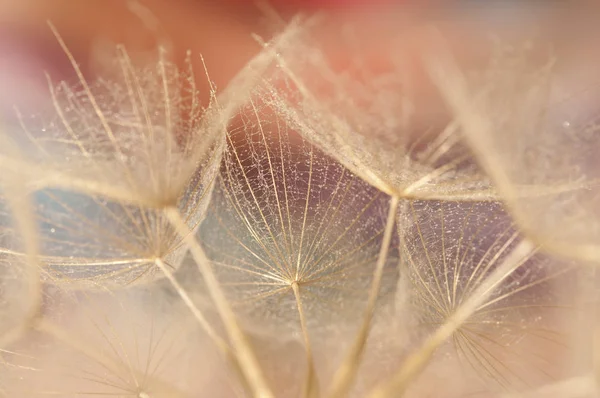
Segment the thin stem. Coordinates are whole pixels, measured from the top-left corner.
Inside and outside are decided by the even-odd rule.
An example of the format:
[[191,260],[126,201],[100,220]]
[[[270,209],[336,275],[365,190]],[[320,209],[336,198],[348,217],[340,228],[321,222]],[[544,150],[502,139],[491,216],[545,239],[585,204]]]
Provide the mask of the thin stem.
[[297,305],[301,326],[305,346],[307,365],[307,373],[303,392],[302,396],[306,398],[311,397],[318,397],[320,394],[314,366],[314,361],[305,315],[303,309],[298,282],[293,282],[291,285],[294,293]]
[[[406,229],[409,224],[407,218],[409,204],[405,199],[398,207],[396,223],[399,245],[398,279],[396,285],[396,290],[394,300],[394,314],[405,314],[408,309],[408,293],[410,289],[409,268],[409,260],[405,259],[406,241]],[[395,316],[396,320],[401,317]]]
[[169,281],[180,297],[196,319],[216,345],[224,352],[226,353],[230,351],[230,349],[226,342],[220,337],[218,335],[214,329],[208,322],[200,310],[193,301],[189,295],[176,279],[163,261],[158,258],[154,260],[155,264],[162,272]]
[[351,387],[358,369],[364,350],[370,329],[380,288],[384,268],[386,263],[396,218],[396,214],[399,202],[399,197],[391,196],[384,234],[369,294],[368,301],[362,324],[351,349],[346,358],[336,373],[332,385],[330,396],[332,398],[343,397],[347,395]]
[[160,259],[155,259],[155,264],[163,273],[169,281],[185,304],[202,327],[219,349],[225,356],[228,363],[232,365],[233,369],[240,378],[244,388],[248,389],[249,387],[240,368],[239,362],[228,344],[218,335],[214,329],[208,322],[200,310],[193,301],[189,295],[173,275],[166,264]]
[[592,301],[591,308],[592,306],[592,342],[591,346],[592,350],[592,355],[593,373],[596,389],[600,392],[600,315],[599,311],[600,300],[599,296],[600,292],[597,287],[600,279],[600,275],[597,268],[594,267],[592,271],[593,288]]
[[168,207],[164,210],[167,217],[181,237],[187,244],[200,272],[203,276],[210,295],[222,320],[233,347],[242,372],[254,396],[258,398],[274,398],[273,394],[269,388],[257,359],[247,338],[240,327],[232,310],[222,290],[210,263],[204,251],[198,242],[193,232],[184,222],[177,208]]
[[588,375],[574,377],[551,384],[540,387],[533,390],[520,393],[508,393],[500,395],[499,398],[552,398],[556,397],[571,398],[586,398],[594,396],[597,396],[598,391],[594,381],[594,376],[590,374]]

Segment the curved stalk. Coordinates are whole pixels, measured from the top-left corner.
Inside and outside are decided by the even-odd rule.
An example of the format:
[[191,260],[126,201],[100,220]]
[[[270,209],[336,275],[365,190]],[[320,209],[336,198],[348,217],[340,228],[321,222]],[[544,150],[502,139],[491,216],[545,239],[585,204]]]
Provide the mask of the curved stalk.
[[319,397],[319,389],[314,366],[314,360],[305,316],[302,305],[298,282],[293,282],[291,285],[296,299],[297,307],[305,346],[307,365],[307,373],[302,396],[306,398],[313,397]]
[[369,294],[367,305],[362,323],[353,345],[344,361],[336,373],[332,385],[330,396],[332,398],[340,398],[347,395],[352,385],[359,367],[371,326],[383,274],[384,267],[387,259],[399,203],[399,197],[393,195],[390,201],[384,234]]
[[177,208],[169,207],[165,209],[166,216],[188,246],[197,265],[199,270],[203,276],[207,287],[233,346],[241,370],[255,398],[270,398],[274,396],[267,383],[265,377],[250,343],[238,323],[234,313],[229,304],[206,255],[193,233],[183,220]]
[[425,367],[438,347],[454,334],[485,301],[494,291],[497,286],[523,264],[536,251],[536,247],[528,240],[522,240],[493,272],[481,284],[473,293],[448,319],[445,323],[436,330],[413,354],[408,357],[395,375],[388,381],[375,388],[367,397],[371,398],[384,398],[401,397],[411,383]]

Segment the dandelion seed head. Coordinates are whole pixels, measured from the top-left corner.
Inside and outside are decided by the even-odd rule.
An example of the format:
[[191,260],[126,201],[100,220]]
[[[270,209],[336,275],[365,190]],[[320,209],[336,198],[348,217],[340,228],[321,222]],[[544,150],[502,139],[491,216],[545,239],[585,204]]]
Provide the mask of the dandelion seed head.
[[[508,390],[516,391],[537,386],[568,375],[571,369],[569,364],[561,363],[561,359],[569,356],[574,333],[563,321],[571,318],[578,305],[572,290],[581,276],[579,267],[548,257],[537,250],[519,258],[505,275],[493,287],[491,292],[478,289],[494,271],[503,265],[517,248],[521,238],[501,205],[486,203],[472,204],[424,202],[411,202],[399,222],[408,226],[404,231],[403,240],[404,267],[410,275],[412,292],[410,296],[419,327],[426,335],[447,322],[460,307],[473,295],[486,293],[486,298],[456,330],[432,362],[430,373],[440,371],[439,361],[455,362],[478,379],[477,388],[489,392]],[[468,391],[474,387],[465,384],[456,391]]]
[[[472,160],[468,149],[461,140],[458,126],[444,115],[444,109],[436,104],[433,96],[423,101],[423,93],[414,92],[412,85],[412,69],[403,64],[402,53],[384,60],[373,67],[366,65],[358,55],[342,66],[334,64],[328,55],[329,48],[319,40],[317,24],[313,24],[295,37],[294,41],[280,51],[279,64],[267,77],[266,90],[275,91],[273,102],[279,113],[301,134],[363,179],[388,194],[401,197],[473,200],[489,199],[495,196],[489,180]],[[357,54],[362,53],[354,44],[354,35],[340,35],[340,46],[346,46],[350,53]],[[417,103],[426,102],[423,107],[417,107]]]
[[[541,59],[533,49],[517,47],[512,52],[500,45],[484,74],[475,74],[458,69],[443,50],[436,56],[432,74],[449,104],[460,118],[464,133],[479,161],[503,193],[514,216],[526,233],[553,252],[585,261],[597,261],[596,237],[598,232],[596,199],[597,195],[596,158],[592,149],[596,147],[598,134],[596,130],[595,111],[585,104],[596,103],[594,92],[569,79],[560,62],[552,53]],[[466,97],[481,98],[477,105]]]
[[179,305],[159,300],[167,298],[157,289],[135,289],[125,293],[88,293],[63,291],[53,294],[53,299],[36,327],[29,334],[29,344],[15,343],[3,351],[2,374],[1,378],[8,392],[14,396],[35,397],[44,396],[48,390],[66,396],[91,394],[103,396],[142,397],[187,397],[209,380],[202,376],[210,374],[203,363],[212,357],[212,375],[220,377],[214,350],[202,340],[202,335]]
[[54,280],[64,279],[70,281],[93,279],[102,284],[126,285],[156,278],[155,258],[162,258],[174,270],[182,260],[185,245],[163,214],[164,207],[178,208],[190,228],[194,230],[203,217],[218,169],[223,143],[222,129],[215,120],[214,104],[200,105],[190,58],[186,63],[188,70],[180,70],[167,60],[163,51],[154,63],[138,66],[123,48],[117,48],[112,73],[89,82],[81,74],[79,84],[49,83],[54,110],[49,117],[28,119],[19,113],[22,131],[13,138],[27,155],[27,163],[6,155],[3,160],[18,172],[25,173],[28,185],[35,191],[35,212],[40,226],[43,261]]
[[[291,130],[283,120],[272,120],[267,117],[273,110],[262,103],[254,102],[241,112],[241,127],[230,131],[229,140],[233,143],[226,155],[212,205],[200,235],[219,278],[242,313],[247,310],[254,316],[254,324],[270,324],[283,326],[298,325],[295,289],[299,290],[309,326],[337,328],[353,312],[360,309],[366,298],[383,231],[383,216],[387,197],[362,181]],[[387,281],[393,281],[394,255],[389,258]],[[381,290],[383,294],[390,290],[389,286]]]
[[[437,97],[429,104],[414,87],[412,61],[393,56],[375,67],[357,56],[341,66],[318,36],[318,18],[302,24],[296,18],[277,40],[271,41],[219,98],[211,85],[211,103],[199,104],[192,69],[177,69],[161,49],[156,60],[141,65],[119,46],[110,71],[96,80],[84,77],[60,36],[59,41],[73,65],[78,83],[50,83],[51,112],[30,118],[18,111],[20,133],[2,131],[0,140],[0,396],[97,395],[142,398],[215,396],[306,397],[519,397],[566,396],[565,390],[594,396],[597,387],[590,374],[597,362],[597,276],[594,268],[573,259],[594,259],[594,221],[584,222],[592,209],[595,156],[588,151],[595,143],[596,121],[570,110],[545,117],[551,66],[530,69],[515,46],[498,51],[483,70],[458,72],[444,55],[427,70],[449,109]],[[571,254],[576,235],[593,248]],[[352,28],[341,33],[343,45],[352,48]],[[560,159],[556,148],[575,151]],[[440,66],[450,78],[439,81]],[[553,257],[553,252],[567,254],[568,260]]]

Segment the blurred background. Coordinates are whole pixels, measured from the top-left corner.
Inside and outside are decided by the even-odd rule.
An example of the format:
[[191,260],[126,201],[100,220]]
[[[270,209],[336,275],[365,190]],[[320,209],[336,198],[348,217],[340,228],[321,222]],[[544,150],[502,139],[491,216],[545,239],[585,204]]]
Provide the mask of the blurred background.
[[[583,99],[568,103],[575,113],[595,112],[600,98],[600,58],[600,1],[507,0],[503,1],[479,1],[343,0],[135,0],[0,0],[0,119],[15,124],[15,106],[25,115],[51,110],[46,73],[54,80],[76,81],[73,69],[48,25],[51,20],[89,80],[103,73],[115,44],[123,44],[134,58],[154,57],[158,45],[165,47],[174,63],[183,63],[186,52],[191,51],[201,91],[208,97],[208,82],[202,74],[201,54],[205,59],[210,78],[219,89],[223,89],[231,79],[261,48],[253,34],[267,40],[279,31],[298,13],[309,15],[320,12],[328,15],[328,23],[319,27],[316,37],[334,64],[342,64],[358,56],[374,70],[392,57],[400,58],[409,70],[417,100],[416,109],[431,109],[439,98],[422,68],[418,53],[431,41],[430,27],[434,25],[464,67],[487,63],[493,47],[491,43],[501,41],[520,43],[534,41],[541,44],[540,55],[544,57],[551,53],[556,55],[559,74],[568,92],[592,91],[592,95],[577,97]],[[353,26],[354,46],[339,46],[339,37],[345,26]]]
[[[364,58],[374,61],[393,52],[401,31],[400,45],[406,46],[407,57],[425,41],[421,28],[424,22],[434,22],[467,63],[486,58],[490,36],[527,37],[545,36],[553,46],[578,55],[564,58],[593,65],[595,57],[590,51],[597,40],[598,2],[585,0],[570,2],[548,1],[430,1],[412,2],[408,0],[222,0],[135,0],[0,0],[0,108],[4,117],[8,117],[6,109],[36,107],[47,98],[45,71],[54,79],[72,80],[73,71],[47,24],[48,20],[54,24],[86,73],[92,75],[101,71],[104,55],[115,43],[124,44],[129,52],[138,56],[155,51],[157,43],[167,47],[174,61],[181,60],[188,49],[195,55],[194,60],[200,63],[199,53],[206,61],[211,78],[219,88],[224,87],[231,78],[260,48],[252,33],[267,39],[296,13],[310,14],[319,11],[332,15],[328,28],[333,32],[345,23],[352,22],[359,32],[357,36],[366,43],[370,53]],[[337,51],[335,56],[344,57],[343,51],[336,48],[334,39],[332,49]],[[324,41],[333,36],[325,30],[321,36]],[[208,84],[203,78],[198,84]]]

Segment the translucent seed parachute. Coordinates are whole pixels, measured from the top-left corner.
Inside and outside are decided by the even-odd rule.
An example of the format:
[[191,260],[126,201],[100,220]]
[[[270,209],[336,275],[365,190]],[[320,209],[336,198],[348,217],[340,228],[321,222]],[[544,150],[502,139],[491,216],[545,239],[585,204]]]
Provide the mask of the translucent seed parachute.
[[[207,364],[200,358],[209,359],[215,376],[218,372],[219,354],[200,330],[185,307],[166,301],[170,292],[164,289],[134,288],[125,292],[72,292],[56,289],[46,292],[51,295],[46,308],[47,312],[27,335],[28,344],[16,344],[9,350],[3,350],[2,380],[7,386],[7,396],[38,397],[50,395],[68,396],[175,397],[188,397],[211,381],[205,376]],[[224,370],[222,386],[224,391],[235,386],[227,386],[227,375]]]
[[555,125],[554,61],[536,62],[525,53],[500,48],[486,64],[466,70],[445,47],[423,49],[421,66],[433,99],[426,102],[414,88],[415,70],[400,49],[379,65],[368,64],[350,29],[340,27],[335,37],[352,52],[351,62],[336,62],[332,47],[318,35],[331,18],[296,18],[270,41],[259,40],[260,53],[223,89],[210,85],[209,102],[201,105],[196,82],[207,71],[194,71],[191,53],[180,66],[161,48],[153,61],[141,62],[118,45],[108,71],[93,80],[84,74],[61,37],[53,30],[75,72],[77,82],[49,82],[50,110],[34,117],[22,109],[16,112],[17,127],[0,131],[0,397],[91,396],[146,398],[244,397],[369,398],[476,397],[594,397],[599,392],[600,337],[598,312],[593,122],[568,119],[568,125]]
[[[229,131],[230,148],[225,155],[213,202],[200,232],[200,239],[223,287],[247,328],[283,341],[296,339],[302,336],[309,361],[313,361],[313,351],[331,351],[333,356],[339,349],[321,345],[333,336],[351,336],[360,323],[353,315],[364,310],[383,238],[388,197],[363,181],[294,132],[283,120],[269,118],[273,111],[261,97],[240,110],[240,119]],[[379,292],[380,299],[389,301],[395,288],[397,251],[392,248],[383,268],[385,280]],[[324,369],[332,366],[326,358],[321,357],[318,362],[309,366]],[[306,388],[316,388],[317,380],[311,380]]]

